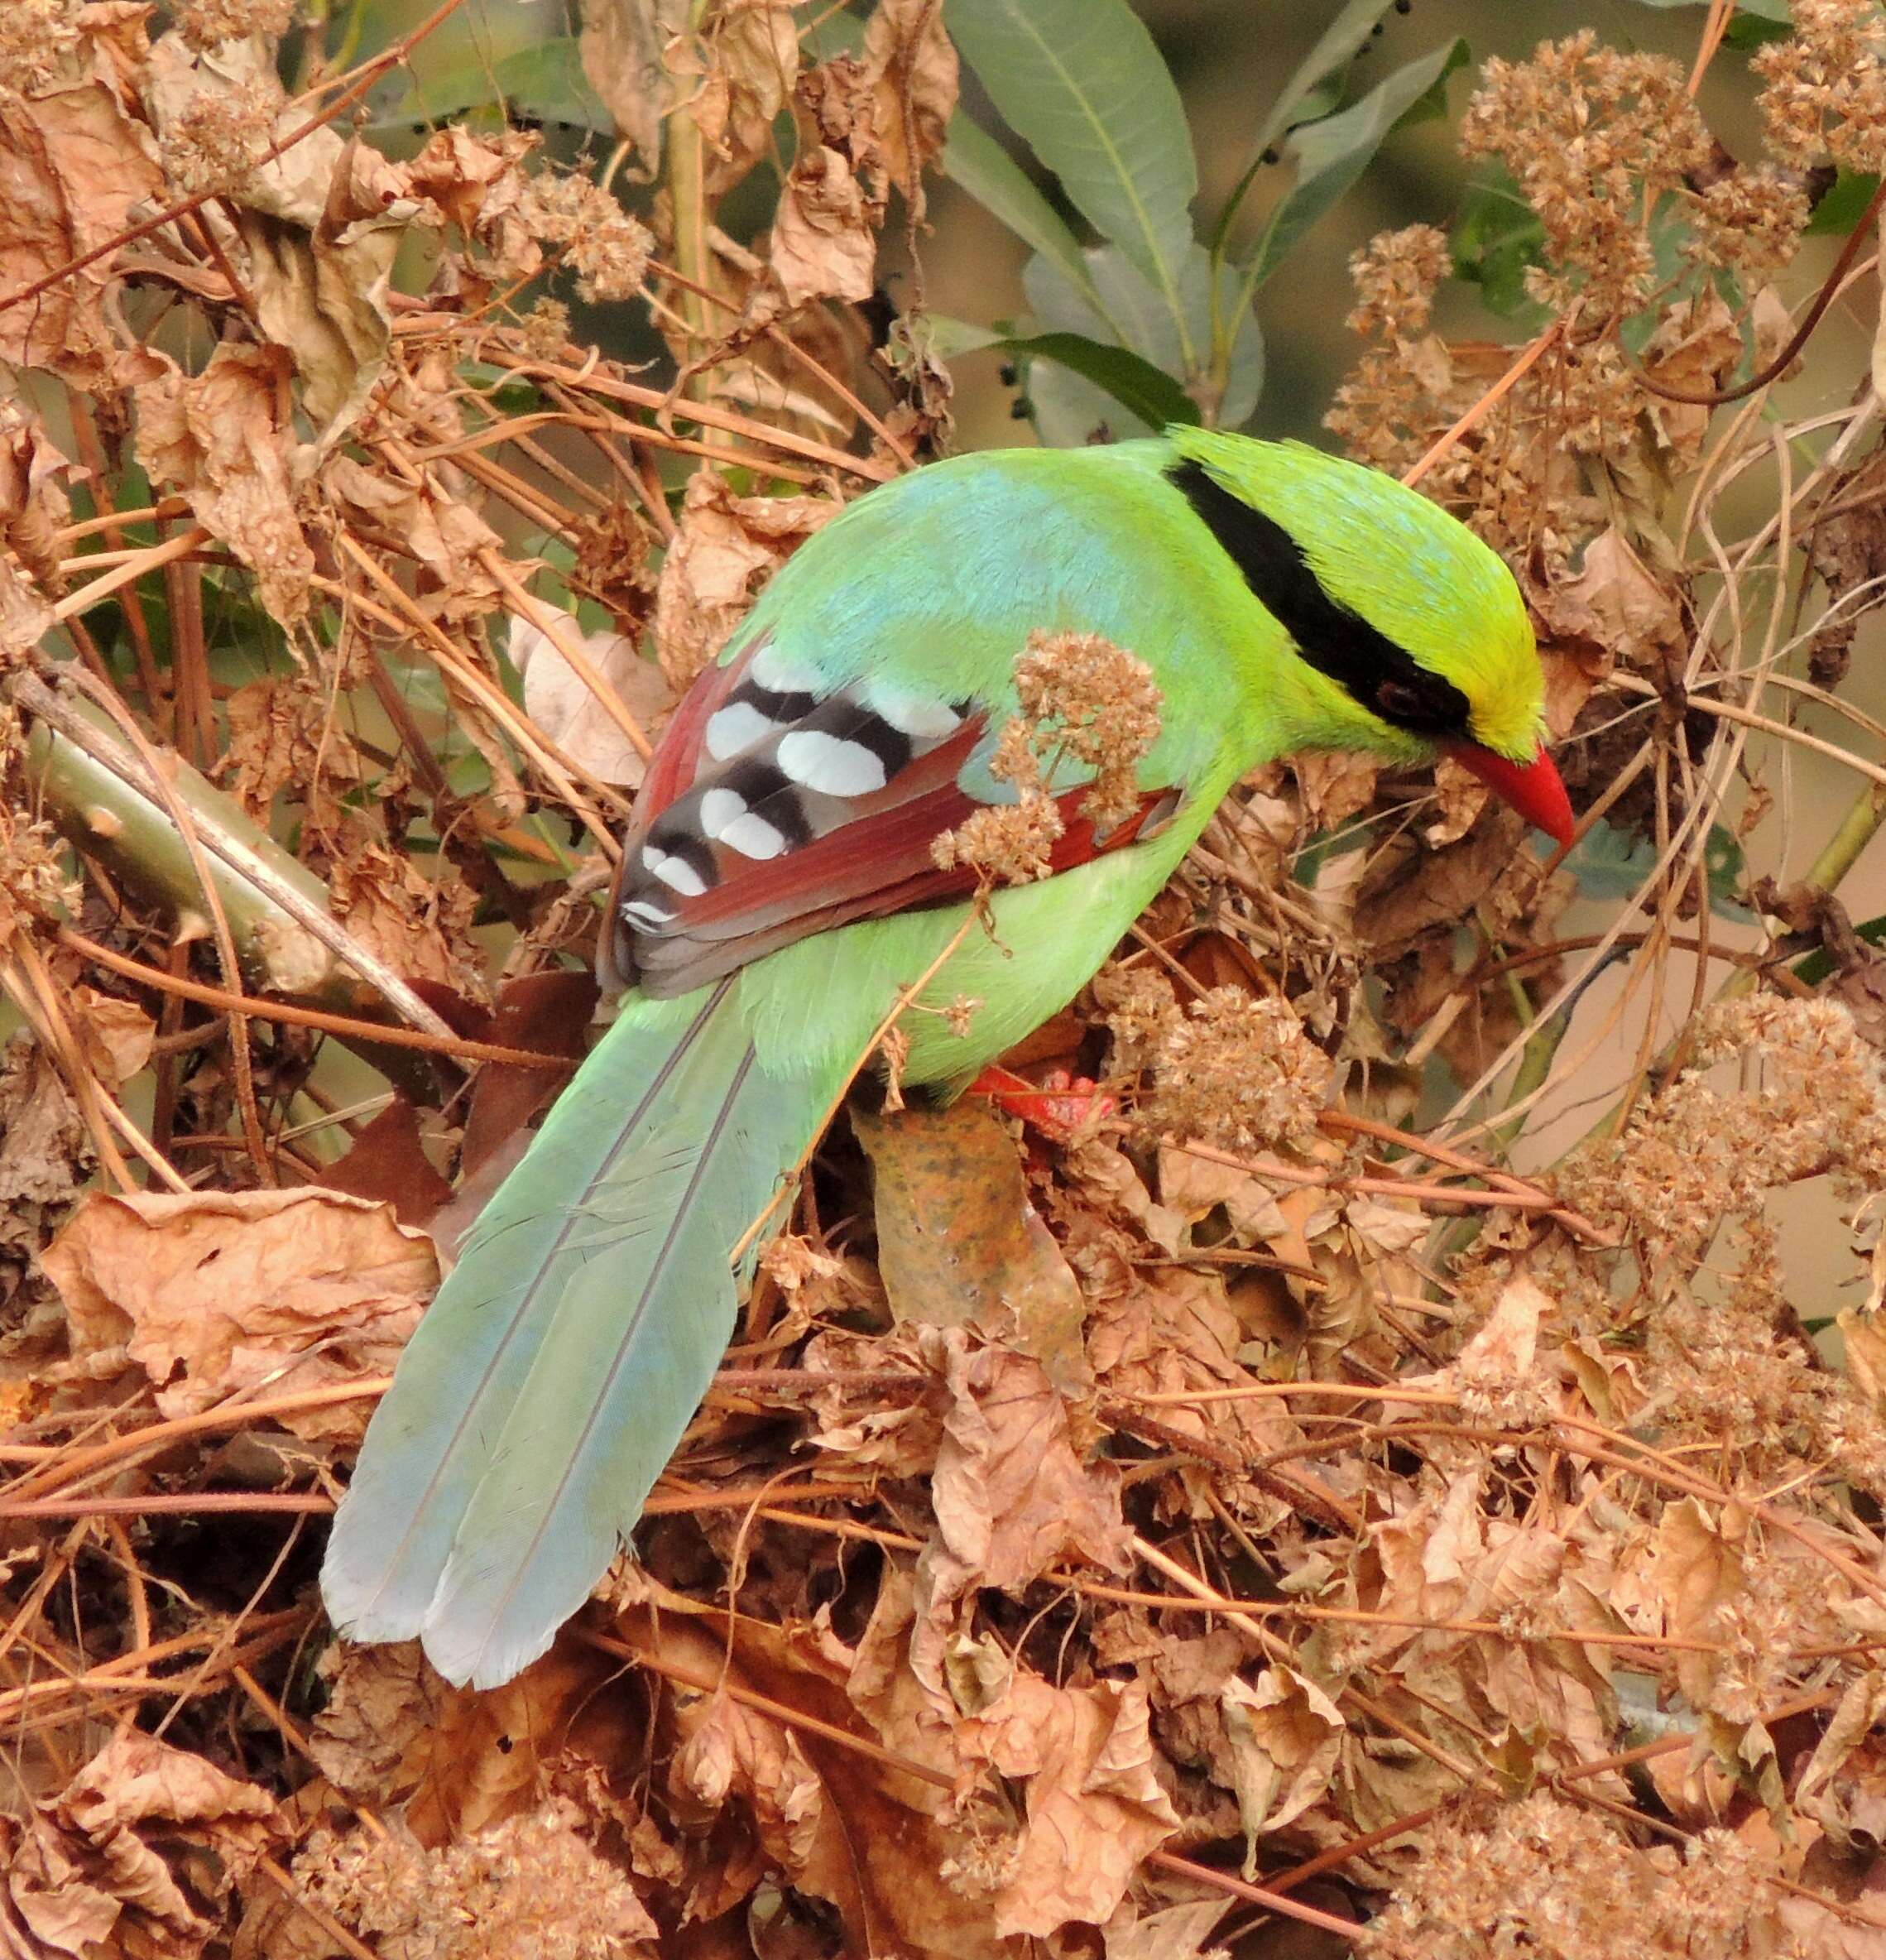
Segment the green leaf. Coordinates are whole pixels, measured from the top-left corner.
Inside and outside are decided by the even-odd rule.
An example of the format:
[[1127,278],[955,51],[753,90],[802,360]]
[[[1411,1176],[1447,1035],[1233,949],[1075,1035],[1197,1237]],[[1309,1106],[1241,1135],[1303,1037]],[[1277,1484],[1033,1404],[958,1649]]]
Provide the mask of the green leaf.
[[[1024,271],[1024,285],[1039,330],[1070,332],[1091,339],[1116,342],[1176,380],[1189,372],[1180,329],[1166,303],[1117,249],[1107,246],[1083,254],[1092,289],[1077,287],[1053,265],[1039,256]],[[1109,411],[1109,400],[1074,374],[1049,372],[1037,377],[1030,389],[1038,430],[1051,446],[1073,446],[1088,440],[1095,425],[1104,420],[1116,438],[1143,434],[1160,425],[1143,418],[1125,427]],[[1235,429],[1250,418],[1261,391],[1264,368],[1263,342],[1255,316],[1246,309],[1231,344],[1217,422]],[[1211,267],[1204,247],[1195,242],[1189,246],[1178,278],[1182,316],[1194,347],[1207,344],[1210,329]]]
[[[1603,823],[1592,829],[1568,858],[1565,867],[1576,877],[1581,896],[1613,900],[1633,899],[1655,871],[1659,855],[1652,843]],[[1746,862],[1741,847],[1730,831],[1718,824],[1711,829],[1706,844],[1705,858],[1711,912],[1737,923],[1752,923],[1754,915],[1736,898],[1746,882]]]
[[1480,286],[1482,300],[1493,313],[1509,318],[1536,306],[1524,290],[1525,272],[1541,260],[1544,243],[1544,226],[1503,168],[1492,177],[1470,187],[1450,243],[1454,267],[1458,276]]
[[1276,209],[1245,271],[1242,293],[1245,302],[1265,282],[1299,238],[1326,214],[1362,173],[1394,129],[1443,112],[1446,79],[1469,59],[1466,42],[1457,39],[1404,66],[1348,108],[1298,130],[1292,140],[1298,166],[1295,185]]
[[[1737,12],[1787,25],[1790,21],[1788,0],[1739,0]],[[1639,3],[1662,11],[1669,11],[1687,7],[1703,7],[1709,4],[1709,0],[1639,0]]]
[[[1792,968],[1795,978],[1810,986],[1817,985],[1835,973],[1835,963],[1831,956],[1823,946],[1803,956]],[[1861,941],[1876,948],[1886,943],[1886,914],[1854,924],[1854,932]]]
[[514,117],[613,134],[612,118],[591,90],[583,74],[575,36],[565,36],[530,43],[495,60],[474,61],[411,86],[393,107],[377,115],[376,127],[406,127],[425,122],[440,122],[483,108],[506,109]]
[[951,320],[932,319],[937,348],[948,359],[971,352],[994,349],[1025,363],[1051,361],[1085,378],[1147,427],[1156,430],[1172,423],[1197,424],[1198,407],[1170,375],[1136,353],[1075,332],[1053,331],[1033,334],[1008,334]]
[[1845,237],[1860,223],[1880,183],[1877,174],[1857,173],[1841,170],[1832,185],[1816,205],[1805,233],[1811,236],[1831,235]]
[[1077,237],[1025,173],[993,137],[959,111],[949,122],[942,162],[943,171],[1029,247],[1056,265],[1071,281],[1091,291],[1091,283]]
[[1178,267],[1193,236],[1190,205],[1197,188],[1196,165],[1179,94],[1146,28],[1124,0],[946,0],[945,25],[1001,114],[1058,176],[1068,199],[1159,293],[1187,339],[1178,290]]
[[1251,161],[1226,201],[1212,233],[1209,247],[1214,257],[1221,257],[1231,226],[1265,156],[1292,124],[1326,115],[1337,107],[1346,79],[1349,63],[1394,4],[1394,0],[1348,0],[1280,90],[1256,134]]

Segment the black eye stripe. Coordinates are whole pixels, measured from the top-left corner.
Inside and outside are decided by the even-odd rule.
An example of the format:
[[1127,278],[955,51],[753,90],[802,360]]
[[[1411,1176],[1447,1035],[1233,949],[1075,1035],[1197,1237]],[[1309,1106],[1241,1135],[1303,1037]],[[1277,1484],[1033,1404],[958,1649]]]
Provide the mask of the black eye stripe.
[[1252,593],[1290,636],[1303,657],[1372,712],[1408,732],[1432,737],[1467,737],[1471,705],[1459,688],[1416,662],[1411,654],[1326,591],[1289,531],[1217,483],[1201,464],[1186,459],[1165,473],[1240,571]]

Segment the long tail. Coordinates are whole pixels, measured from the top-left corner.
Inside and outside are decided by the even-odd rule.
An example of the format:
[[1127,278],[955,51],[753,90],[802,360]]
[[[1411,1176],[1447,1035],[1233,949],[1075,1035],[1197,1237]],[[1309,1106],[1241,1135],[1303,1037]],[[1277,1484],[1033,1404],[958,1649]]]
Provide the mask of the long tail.
[[350,1488],[337,1514],[321,1579],[328,1612],[341,1631],[364,1641],[421,1637],[432,1663],[453,1682],[499,1685],[544,1651],[626,1537],[707,1387],[733,1325],[737,1297],[728,1255],[799,1156],[836,1083],[770,1075],[757,1059],[737,1006],[738,976],[675,1001],[631,1001],[487,1207],[414,1337],[367,1432]]

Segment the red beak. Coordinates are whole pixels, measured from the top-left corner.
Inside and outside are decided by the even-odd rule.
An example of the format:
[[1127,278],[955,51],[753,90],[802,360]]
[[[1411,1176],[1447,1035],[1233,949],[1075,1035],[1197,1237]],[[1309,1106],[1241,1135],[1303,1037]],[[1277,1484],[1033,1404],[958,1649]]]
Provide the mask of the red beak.
[[1529,763],[1518,764],[1473,742],[1449,743],[1447,752],[1533,825],[1552,837],[1562,846],[1570,846],[1574,836],[1574,820],[1566,790],[1552,761],[1543,745]]

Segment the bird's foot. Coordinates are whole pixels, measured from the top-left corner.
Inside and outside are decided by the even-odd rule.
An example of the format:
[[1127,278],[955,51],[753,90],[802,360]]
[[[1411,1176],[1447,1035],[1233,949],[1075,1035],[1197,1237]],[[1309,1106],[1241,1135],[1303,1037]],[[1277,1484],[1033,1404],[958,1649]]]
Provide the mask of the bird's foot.
[[1090,1078],[1073,1076],[1062,1069],[1051,1070],[1039,1084],[996,1064],[986,1067],[970,1086],[970,1093],[985,1097],[1001,1110],[1056,1141],[1065,1141],[1097,1122],[1118,1112],[1118,1101]]

